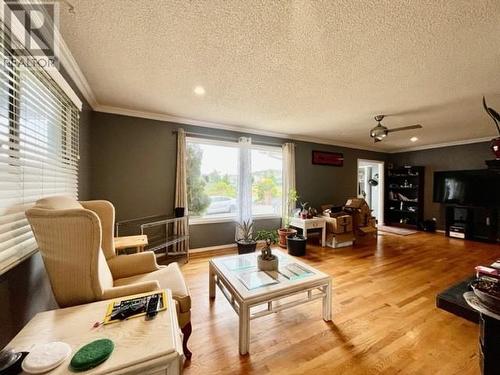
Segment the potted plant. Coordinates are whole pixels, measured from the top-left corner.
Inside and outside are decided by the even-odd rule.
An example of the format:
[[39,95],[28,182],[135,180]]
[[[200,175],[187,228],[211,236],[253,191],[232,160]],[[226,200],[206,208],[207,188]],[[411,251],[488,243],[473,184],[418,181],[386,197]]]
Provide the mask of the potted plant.
[[303,236],[296,233],[287,237],[287,242],[288,252],[290,255],[297,256],[304,256],[306,253],[306,249],[307,239]]
[[280,247],[285,248],[287,247],[287,236],[295,234],[298,232],[294,229],[290,229],[290,221],[293,214],[294,209],[296,205],[296,201],[298,200],[298,196],[296,191],[292,189],[288,195],[288,211],[283,219],[283,227],[278,229],[279,241],[278,243]]
[[237,239],[236,241],[238,248],[238,254],[243,254],[250,253],[255,251],[257,242],[252,236],[253,226],[253,222],[250,220],[237,223],[237,227],[238,227],[241,238]]
[[276,244],[278,241],[278,235],[276,231],[277,230],[258,230],[254,240],[260,241],[258,240],[263,240],[265,241],[269,239],[271,242],[271,244]]
[[308,217],[308,212],[307,208],[308,202],[301,202],[300,204],[301,208],[300,215],[302,219],[307,219]]
[[268,238],[265,245],[261,250],[261,254],[257,258],[257,266],[260,271],[274,271],[278,269],[278,258],[276,255],[272,254],[271,245],[272,240]]

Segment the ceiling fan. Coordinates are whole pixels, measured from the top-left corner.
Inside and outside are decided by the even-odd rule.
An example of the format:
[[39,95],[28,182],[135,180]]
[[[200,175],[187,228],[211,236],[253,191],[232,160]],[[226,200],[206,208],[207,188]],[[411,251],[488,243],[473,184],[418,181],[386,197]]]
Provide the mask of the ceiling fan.
[[381,121],[384,119],[385,115],[378,115],[373,118],[379,123],[375,127],[370,130],[370,137],[373,138],[375,143],[382,141],[390,132],[402,131],[406,130],[419,129],[424,128],[419,124],[396,128],[389,129],[381,124]]

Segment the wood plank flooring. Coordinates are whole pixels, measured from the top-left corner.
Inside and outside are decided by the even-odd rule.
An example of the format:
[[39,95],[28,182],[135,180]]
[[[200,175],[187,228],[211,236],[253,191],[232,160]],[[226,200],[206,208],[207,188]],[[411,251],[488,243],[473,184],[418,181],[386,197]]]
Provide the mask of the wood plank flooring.
[[472,274],[475,264],[488,264],[500,257],[500,246],[447,238],[441,234],[418,233],[406,237],[388,234],[380,235],[377,245],[354,248],[333,249],[308,246],[308,256],[303,258],[307,263],[333,276],[333,324],[326,324],[321,317],[321,302],[317,301],[252,321],[250,355],[244,356],[238,355],[238,323],[236,315],[219,291],[213,304],[208,299],[208,256],[194,257],[182,269],[192,293],[192,311],[193,333],[189,342],[194,357],[185,369],[185,374],[349,374],[478,374],[478,326],[435,307],[435,297],[438,292]]

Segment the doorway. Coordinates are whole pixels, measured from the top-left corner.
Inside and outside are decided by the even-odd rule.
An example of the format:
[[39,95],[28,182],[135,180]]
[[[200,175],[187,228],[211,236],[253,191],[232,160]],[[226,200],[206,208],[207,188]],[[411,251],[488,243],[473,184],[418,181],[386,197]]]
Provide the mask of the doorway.
[[384,222],[384,162],[374,160],[358,159],[358,165],[357,192],[358,197],[364,198],[371,209],[373,215],[381,226]]

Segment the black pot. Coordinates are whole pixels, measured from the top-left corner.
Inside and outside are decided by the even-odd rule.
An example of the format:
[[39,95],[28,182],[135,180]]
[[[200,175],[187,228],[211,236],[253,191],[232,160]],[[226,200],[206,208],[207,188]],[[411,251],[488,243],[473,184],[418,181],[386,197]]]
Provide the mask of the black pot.
[[236,241],[238,248],[238,254],[245,254],[254,252],[256,249],[257,242],[256,241],[248,242],[239,240],[237,241]]
[[177,218],[184,217],[185,212],[185,208],[183,207],[176,207],[175,210],[175,217]]
[[287,242],[288,252],[290,255],[297,256],[302,256],[306,255],[306,247],[307,241],[305,237],[300,235],[292,235],[287,237]]

